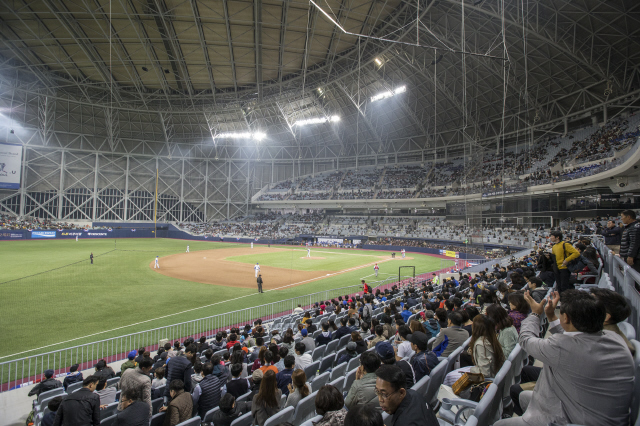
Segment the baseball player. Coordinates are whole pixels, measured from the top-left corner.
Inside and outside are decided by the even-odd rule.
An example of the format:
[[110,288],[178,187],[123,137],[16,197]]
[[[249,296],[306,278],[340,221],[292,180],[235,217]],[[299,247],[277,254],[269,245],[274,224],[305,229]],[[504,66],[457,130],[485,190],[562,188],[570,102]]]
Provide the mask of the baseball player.
[[158,268],[157,269],[161,268],[159,266],[159,258],[160,257],[156,256],[155,261],[154,269]]
[[76,242],[78,242],[78,236],[75,237]]
[[187,253],[189,253],[189,245],[187,245],[186,252]]
[[253,242],[251,242],[251,249],[253,249]]
[[401,252],[402,257],[404,260],[405,256],[405,249],[402,249]]
[[309,246],[308,248],[307,246],[307,256],[305,257],[309,258],[311,257],[310,250]]
[[254,265],[255,277],[257,278],[259,276],[260,268],[259,263],[256,263],[255,267]]
[[92,252],[90,255],[90,261],[92,265],[93,263],[93,261],[94,257]]
[[375,264],[373,269],[374,269],[375,276],[378,277],[379,269],[379,267],[377,263]]
[[257,282],[259,293],[263,293],[262,287],[263,281],[260,273],[257,277]]

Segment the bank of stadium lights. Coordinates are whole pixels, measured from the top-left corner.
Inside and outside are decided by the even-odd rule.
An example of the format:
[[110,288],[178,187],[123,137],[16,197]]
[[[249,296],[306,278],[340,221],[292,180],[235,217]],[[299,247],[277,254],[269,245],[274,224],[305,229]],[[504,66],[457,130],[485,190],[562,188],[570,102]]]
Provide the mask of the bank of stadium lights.
[[377,65],[380,66],[384,63],[378,58],[375,58],[374,60]]
[[292,125],[297,126],[301,126],[313,124],[321,124],[327,122],[338,122],[340,121],[340,117],[335,115],[328,117],[323,117],[313,118],[302,120],[297,121]]
[[373,102],[384,99],[389,98],[398,94],[406,92],[406,86],[401,86],[393,90],[383,92],[371,97],[371,102]]
[[262,132],[229,132],[225,133],[221,133],[215,136],[216,139],[228,138],[231,139],[252,139],[258,141],[260,141],[266,137],[266,134]]

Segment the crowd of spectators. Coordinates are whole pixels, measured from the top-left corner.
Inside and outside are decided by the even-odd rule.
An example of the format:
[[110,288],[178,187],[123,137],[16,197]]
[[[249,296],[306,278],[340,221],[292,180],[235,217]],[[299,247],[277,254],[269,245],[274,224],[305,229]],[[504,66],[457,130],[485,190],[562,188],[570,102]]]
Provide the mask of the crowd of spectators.
[[93,227],[89,225],[82,226],[71,223],[59,221],[54,221],[47,219],[42,219],[30,217],[18,217],[5,214],[0,214],[0,230],[71,230],[94,229],[103,229],[103,227]]

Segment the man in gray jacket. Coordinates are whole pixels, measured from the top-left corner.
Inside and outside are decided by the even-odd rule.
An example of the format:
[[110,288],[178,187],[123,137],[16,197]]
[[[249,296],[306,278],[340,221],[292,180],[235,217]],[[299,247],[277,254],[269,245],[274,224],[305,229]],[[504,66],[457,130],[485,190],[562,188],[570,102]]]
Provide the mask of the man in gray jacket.
[[381,361],[375,351],[366,351],[360,357],[360,366],[356,373],[356,379],[353,383],[345,399],[345,404],[349,411],[361,405],[366,405],[370,404],[375,407],[380,408],[378,398],[375,392],[376,380],[376,372],[381,365]]
[[[499,420],[494,426],[546,426],[551,422],[562,424],[573,423],[588,426],[614,426],[627,424],[634,385],[634,364],[633,359],[623,339],[615,333],[602,328],[607,313],[604,304],[587,292],[570,289],[564,291],[561,296],[555,291],[549,299],[537,304],[527,291],[525,297],[533,312],[522,322],[519,343],[525,352],[544,363],[544,367],[533,391],[525,391],[520,394],[519,402],[524,412],[522,417]],[[539,338],[540,318],[543,313],[547,315],[551,336],[546,339]],[[561,303],[559,318],[554,314],[559,300]]]
[[448,339],[448,343],[446,349],[442,352],[440,356],[445,357],[449,355],[464,343],[469,337],[469,333],[462,327],[462,315],[457,312],[451,312],[448,316],[448,324],[446,328],[441,329],[432,346],[435,349],[439,344],[443,342],[446,336]]
[[[151,384],[150,371],[153,365],[153,361],[149,358],[143,358],[139,365],[135,368],[128,369],[122,374],[120,382],[120,388],[122,392],[129,391],[133,392],[136,397],[135,399],[147,403],[149,408],[149,415],[152,416],[151,393]],[[118,405],[118,410],[121,411],[124,409],[122,400],[121,399]]]

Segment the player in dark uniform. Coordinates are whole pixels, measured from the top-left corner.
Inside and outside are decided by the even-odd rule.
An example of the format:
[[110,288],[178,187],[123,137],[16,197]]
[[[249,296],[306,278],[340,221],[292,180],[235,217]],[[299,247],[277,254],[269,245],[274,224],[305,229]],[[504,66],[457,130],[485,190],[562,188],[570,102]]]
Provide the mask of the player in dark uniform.
[[90,255],[90,261],[92,265],[93,263],[93,261],[94,257],[92,252]]
[[263,281],[261,275],[262,274],[259,274],[257,280],[258,287],[259,293],[263,293],[262,287]]

